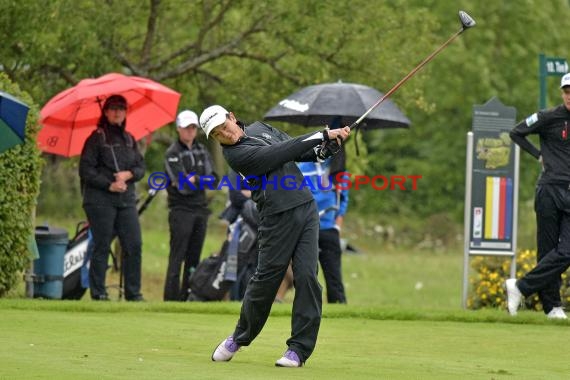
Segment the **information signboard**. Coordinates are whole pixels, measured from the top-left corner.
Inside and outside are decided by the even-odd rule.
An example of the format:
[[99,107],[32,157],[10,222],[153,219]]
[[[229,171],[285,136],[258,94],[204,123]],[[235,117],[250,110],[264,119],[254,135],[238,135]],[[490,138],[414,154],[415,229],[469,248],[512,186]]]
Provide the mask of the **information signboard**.
[[466,177],[464,228],[464,266],[463,289],[463,307],[466,307],[469,282],[469,258],[473,255],[511,256],[511,277],[515,276],[516,264],[515,256],[516,250],[518,194],[519,148],[510,138],[509,133],[516,123],[516,108],[503,105],[497,98],[492,98],[485,105],[474,105],[472,131],[467,134]]
[[516,109],[512,107],[506,107],[498,99],[494,98],[484,105],[474,107],[473,116],[473,144],[471,198],[471,212],[469,246],[469,250],[483,251],[487,250],[513,252],[514,220],[513,216],[515,204],[515,145],[508,136],[515,124]]

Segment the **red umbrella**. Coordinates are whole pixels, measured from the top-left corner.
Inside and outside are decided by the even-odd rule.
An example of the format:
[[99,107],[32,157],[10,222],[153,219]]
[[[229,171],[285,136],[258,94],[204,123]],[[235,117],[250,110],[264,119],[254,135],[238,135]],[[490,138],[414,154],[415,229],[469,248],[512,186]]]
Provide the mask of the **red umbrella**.
[[38,145],[42,151],[69,157],[80,154],[85,141],[95,128],[101,114],[102,104],[109,95],[119,94],[125,97],[128,104],[126,129],[138,140],[175,119],[180,97],[179,93],[163,85],[146,78],[110,73],[95,79],[86,79],[81,81],[76,85],[54,96],[40,111],[40,124],[43,126],[38,135]]

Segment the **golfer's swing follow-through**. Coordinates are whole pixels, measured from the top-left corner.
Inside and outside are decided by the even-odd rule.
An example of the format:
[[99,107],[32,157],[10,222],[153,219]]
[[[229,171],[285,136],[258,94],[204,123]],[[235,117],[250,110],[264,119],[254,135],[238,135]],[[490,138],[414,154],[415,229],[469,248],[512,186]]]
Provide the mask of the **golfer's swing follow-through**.
[[[311,355],[315,347],[321,319],[322,296],[317,277],[317,262],[319,218],[313,195],[307,188],[295,192],[254,186],[252,190],[252,199],[256,201],[260,216],[258,266],[246,289],[238,322],[233,333],[221,342],[214,350],[211,359],[217,362],[226,362],[231,360],[241,347],[249,346],[261,331],[268,317],[278,288],[291,260],[293,264],[296,288],[291,320],[291,337],[286,341],[287,349],[281,358],[274,363],[278,367],[301,367]],[[376,103],[350,127],[322,131],[293,138],[267,124],[259,122],[246,126],[237,119],[235,115],[219,105],[210,106],[203,111],[200,117],[200,125],[207,137],[211,135],[222,147],[224,157],[230,166],[243,177],[258,176],[269,178],[288,176],[294,178],[296,183],[301,183],[303,175],[293,161],[314,161],[326,159],[338,152],[342,143],[367,115],[448,44],[466,29],[475,25],[475,21],[462,10],[459,15],[463,28],[426,59]]]

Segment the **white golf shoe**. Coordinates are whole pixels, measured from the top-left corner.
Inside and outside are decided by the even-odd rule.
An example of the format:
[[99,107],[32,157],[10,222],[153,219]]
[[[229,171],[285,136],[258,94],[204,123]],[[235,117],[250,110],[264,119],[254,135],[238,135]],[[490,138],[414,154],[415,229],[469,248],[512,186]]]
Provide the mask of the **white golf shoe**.
[[297,353],[289,349],[284,353],[283,357],[276,361],[275,366],[282,367],[301,367],[302,363]]
[[234,342],[233,337],[234,336],[230,336],[220,343],[215,350],[212,355],[212,361],[230,361],[240,348],[238,344]]
[[512,278],[506,280],[505,284],[507,293],[507,304],[508,312],[513,316],[517,316],[517,311],[521,303],[522,299],[522,294],[518,288],[516,284],[516,279]]
[[555,307],[547,314],[547,318],[550,319],[568,319],[567,316],[562,308],[563,307]]

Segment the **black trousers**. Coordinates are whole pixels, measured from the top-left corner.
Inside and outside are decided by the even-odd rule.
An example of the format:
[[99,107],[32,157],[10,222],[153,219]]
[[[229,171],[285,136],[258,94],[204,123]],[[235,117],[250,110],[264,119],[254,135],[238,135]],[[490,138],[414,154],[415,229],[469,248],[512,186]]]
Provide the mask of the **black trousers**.
[[243,301],[239,320],[233,335],[236,343],[245,346],[249,345],[261,331],[268,317],[277,292],[291,260],[294,274],[295,293],[292,310],[291,336],[286,343],[288,347],[297,353],[303,362],[313,353],[320,325],[322,310],[322,289],[317,279],[318,261],[318,242],[319,218],[315,202],[311,201],[290,210],[261,218],[259,228],[259,259],[256,271],[248,284]]
[[537,216],[537,233],[538,261],[536,267],[517,282],[518,287],[526,297],[538,291],[544,310],[547,314],[554,307],[561,306],[560,290],[561,280],[561,274],[565,272],[570,265],[570,190],[568,185],[541,185],[536,188],[535,208]]
[[319,230],[319,261],[321,265],[325,280],[327,297],[327,303],[346,303],[346,296],[342,280],[341,257],[342,250],[340,244],[340,238],[338,230],[332,228],[332,229]]
[[123,256],[121,265],[123,273],[125,298],[129,300],[141,297],[141,261],[142,243],[141,230],[138,217],[138,213],[135,205],[124,207],[85,205],[84,207],[93,237],[93,251],[89,270],[90,292],[92,299],[107,295],[105,284],[112,239],[116,234],[120,242]]
[[184,301],[188,298],[189,278],[192,270],[196,268],[199,263],[201,252],[205,239],[207,230],[208,214],[202,213],[198,213],[187,210],[175,209],[170,209],[169,214],[170,242],[170,251],[163,296],[165,301]]
[[[537,231],[537,260],[540,261],[552,250],[558,246],[560,235],[560,227],[564,211],[559,206],[563,207],[564,195],[568,190],[568,186],[552,185],[538,185],[536,189],[535,198],[535,207]],[[544,313],[548,313],[554,307],[561,307],[560,289],[561,283],[561,277],[557,277],[543,289],[538,292],[539,298],[543,306]]]

